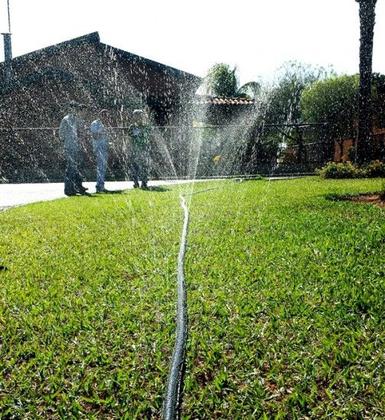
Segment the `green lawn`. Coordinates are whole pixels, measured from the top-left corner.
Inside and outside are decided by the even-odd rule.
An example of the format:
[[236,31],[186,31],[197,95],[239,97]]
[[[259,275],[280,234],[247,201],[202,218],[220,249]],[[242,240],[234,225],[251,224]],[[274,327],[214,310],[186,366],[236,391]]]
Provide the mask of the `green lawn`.
[[[285,181],[216,182],[196,185],[195,190],[208,190],[190,197],[191,220],[186,267],[190,324],[183,413],[186,418],[385,418],[385,231],[384,210],[370,205],[328,200],[326,196],[379,190],[384,186],[382,180],[324,181],[311,178]],[[182,219],[178,196],[181,191],[191,191],[188,186],[179,186],[166,191],[138,191],[94,197],[79,197],[16,208],[0,214],[0,263],[9,269],[0,273],[0,417],[29,418],[128,418],[159,417],[174,337],[176,263]]]

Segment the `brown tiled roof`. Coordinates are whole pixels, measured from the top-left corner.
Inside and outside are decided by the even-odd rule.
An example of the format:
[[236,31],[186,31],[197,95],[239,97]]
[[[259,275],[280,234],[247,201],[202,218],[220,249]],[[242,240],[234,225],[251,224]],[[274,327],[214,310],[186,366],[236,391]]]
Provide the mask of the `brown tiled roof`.
[[245,98],[239,97],[227,98],[229,97],[220,97],[202,96],[198,96],[196,100],[196,103],[200,105],[231,105],[229,106],[238,105],[254,105],[255,101],[252,99]]

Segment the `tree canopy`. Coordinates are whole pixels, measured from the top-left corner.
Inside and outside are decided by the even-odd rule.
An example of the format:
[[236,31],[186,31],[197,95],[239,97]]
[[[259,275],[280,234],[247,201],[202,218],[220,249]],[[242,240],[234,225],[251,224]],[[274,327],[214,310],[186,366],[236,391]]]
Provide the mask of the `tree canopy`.
[[228,64],[220,63],[221,64],[216,64],[210,69],[208,73],[207,78],[208,91],[215,96],[224,97],[233,97],[237,95],[238,85],[236,77],[236,68],[231,69],[231,68]]
[[306,88],[316,81],[326,77],[330,72],[321,67],[315,67],[294,61],[286,63],[282,66],[279,73],[278,82],[267,92],[266,103],[266,113],[265,118],[267,123],[278,124],[294,124],[300,122],[302,119],[300,102],[302,93]]
[[348,138],[353,136],[353,126],[357,118],[357,103],[359,83],[359,79],[358,75],[349,76],[345,75],[342,76],[336,76],[323,80],[317,81],[305,89],[301,98],[301,108],[303,117],[307,122],[316,123],[321,123],[326,122],[330,127],[330,134],[335,137],[341,138],[343,137]]

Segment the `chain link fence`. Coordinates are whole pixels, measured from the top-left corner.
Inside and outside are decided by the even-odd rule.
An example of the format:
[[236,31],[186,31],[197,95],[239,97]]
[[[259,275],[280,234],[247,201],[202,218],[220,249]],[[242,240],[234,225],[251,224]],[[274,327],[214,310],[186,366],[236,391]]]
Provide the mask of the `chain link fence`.
[[[327,137],[327,131],[323,125],[300,125],[207,125],[185,126],[152,126],[150,140],[150,178],[197,178],[265,174],[313,173],[316,168],[333,159],[336,145],[334,141]],[[2,182],[35,182],[62,181],[65,168],[65,159],[63,145],[59,138],[57,127],[2,127],[0,131],[0,146],[1,150],[0,169],[0,178]],[[129,165],[131,141],[129,135],[128,127],[109,127],[109,154],[107,180],[120,180],[129,179]],[[91,136],[85,134],[82,141],[84,178],[88,180],[95,179],[95,160],[92,150]]]

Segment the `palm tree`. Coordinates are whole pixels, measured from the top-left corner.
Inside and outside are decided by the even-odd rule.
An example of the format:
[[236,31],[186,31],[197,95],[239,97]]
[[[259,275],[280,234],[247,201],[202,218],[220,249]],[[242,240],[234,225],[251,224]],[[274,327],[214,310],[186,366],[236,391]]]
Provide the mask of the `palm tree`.
[[240,87],[236,92],[237,96],[244,95],[252,99],[256,99],[260,93],[261,91],[261,86],[258,82],[254,81],[250,81]]
[[357,147],[357,162],[364,163],[370,161],[372,155],[371,151],[372,123],[371,89],[372,79],[372,68],[373,40],[375,20],[375,8],[377,0],[356,0],[359,4],[360,30],[360,62],[359,66],[360,74],[359,101]]
[[249,82],[239,87],[238,81],[236,73],[236,67],[232,68],[227,64],[221,63],[219,64],[215,64],[209,71],[205,81],[206,85],[205,89],[207,93],[215,96],[231,98],[240,97],[245,97],[255,99],[260,92],[261,87],[259,83],[254,81]]

